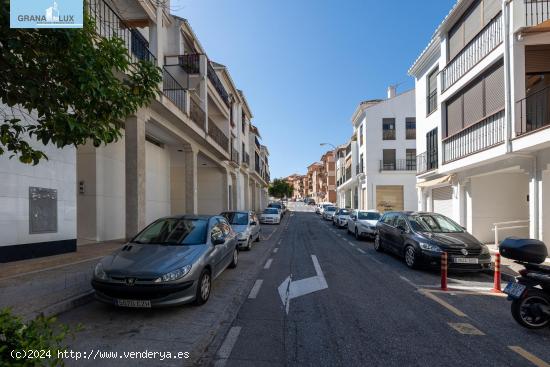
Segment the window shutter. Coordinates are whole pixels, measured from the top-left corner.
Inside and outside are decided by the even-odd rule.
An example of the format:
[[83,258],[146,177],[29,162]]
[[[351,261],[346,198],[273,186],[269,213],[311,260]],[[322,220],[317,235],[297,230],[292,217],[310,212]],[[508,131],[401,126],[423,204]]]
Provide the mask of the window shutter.
[[464,46],[473,39],[482,28],[482,5],[479,1],[474,7],[470,9],[464,21]]
[[504,75],[504,71],[502,63],[488,75],[485,79],[485,95],[486,107],[485,111],[486,116],[491,115],[503,109],[505,105],[505,96]]
[[449,33],[448,38],[449,56],[449,60],[453,59],[460,51],[464,45],[463,38],[463,33],[464,31],[462,23],[454,27]]
[[454,99],[447,102],[447,126],[446,137],[454,134],[462,129],[463,125],[463,116],[462,103],[463,99],[461,94],[459,97]]
[[477,122],[483,119],[484,115],[483,96],[483,79],[480,79],[473,85],[466,90],[464,94],[464,104],[463,108],[464,114],[464,127],[468,126]]
[[483,9],[484,25],[486,25],[501,11],[502,1],[500,0],[483,0]]
[[537,73],[550,72],[550,47],[546,46],[526,46],[526,73]]

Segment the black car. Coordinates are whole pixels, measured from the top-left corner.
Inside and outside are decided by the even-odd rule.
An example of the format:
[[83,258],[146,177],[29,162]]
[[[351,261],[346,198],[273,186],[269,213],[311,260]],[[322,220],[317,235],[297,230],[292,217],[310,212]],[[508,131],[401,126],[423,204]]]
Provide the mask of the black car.
[[386,212],[377,224],[374,248],[378,251],[392,252],[404,258],[407,265],[411,268],[416,268],[421,266],[430,267],[440,266],[440,261],[443,251],[448,254],[449,269],[478,270],[490,269],[491,257],[487,246],[482,244],[462,227],[450,219],[440,214],[425,212]]

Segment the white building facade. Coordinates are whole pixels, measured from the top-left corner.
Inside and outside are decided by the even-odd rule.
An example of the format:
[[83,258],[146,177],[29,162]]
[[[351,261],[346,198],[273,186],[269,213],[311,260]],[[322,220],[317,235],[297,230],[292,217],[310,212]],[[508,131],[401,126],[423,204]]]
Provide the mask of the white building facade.
[[237,89],[226,67],[209,59],[187,21],[169,14],[169,6],[152,1],[113,1],[96,0],[87,2],[102,37],[113,37],[112,24],[116,24],[132,59],[150,61],[162,70],[163,80],[158,97],[124,122],[123,137],[114,143],[97,148],[89,144],[76,149],[68,148],[61,150],[48,146],[35,145],[46,152],[50,160],[33,167],[0,155],[0,207],[0,228],[3,234],[0,244],[0,262],[4,262],[74,251],[79,243],[111,241],[130,238],[156,218],[176,214],[217,214],[225,210],[262,210],[267,204],[267,188],[269,181],[268,150],[261,148],[259,131],[251,122],[252,114],[243,92]]
[[453,8],[435,33],[433,39],[408,72],[416,78],[417,146],[420,153],[417,158],[418,209],[443,213],[464,226],[479,239],[486,243],[495,243],[494,226],[513,227],[498,231],[501,240],[506,235],[528,236],[550,242],[550,132],[547,128],[550,124],[550,35],[549,12],[544,1],[460,0]]

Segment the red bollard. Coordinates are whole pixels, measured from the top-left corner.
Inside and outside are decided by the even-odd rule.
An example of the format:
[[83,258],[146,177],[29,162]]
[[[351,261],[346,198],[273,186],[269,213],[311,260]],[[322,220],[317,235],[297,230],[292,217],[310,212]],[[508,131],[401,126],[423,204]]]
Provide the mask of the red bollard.
[[501,274],[500,270],[501,260],[500,253],[496,253],[495,255],[494,274],[494,286],[492,290],[492,292],[499,293],[501,293]]
[[447,285],[447,278],[448,258],[448,254],[444,251],[441,256],[441,290],[446,291],[448,290]]

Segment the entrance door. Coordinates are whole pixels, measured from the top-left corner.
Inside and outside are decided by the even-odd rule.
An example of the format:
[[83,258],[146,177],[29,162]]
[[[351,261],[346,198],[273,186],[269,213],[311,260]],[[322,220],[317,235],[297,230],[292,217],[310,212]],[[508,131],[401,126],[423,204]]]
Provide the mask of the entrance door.
[[391,185],[385,185],[383,186],[376,186],[376,206],[377,210],[381,212],[392,211],[399,211],[404,210],[404,195],[403,186]]
[[452,194],[452,186],[444,186],[446,187],[434,188],[432,191],[432,197],[433,211],[446,216],[452,218],[453,213]]

